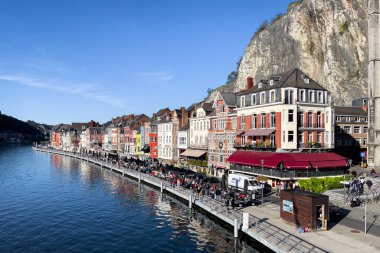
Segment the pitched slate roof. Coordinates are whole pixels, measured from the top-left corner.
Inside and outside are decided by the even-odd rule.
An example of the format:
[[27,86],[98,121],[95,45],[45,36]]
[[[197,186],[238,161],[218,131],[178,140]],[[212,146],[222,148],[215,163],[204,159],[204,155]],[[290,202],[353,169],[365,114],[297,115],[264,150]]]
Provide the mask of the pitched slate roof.
[[[277,74],[270,76],[268,80],[261,80],[262,85],[260,89],[258,84],[254,85],[251,89],[243,91],[238,93],[238,95],[243,95],[256,92],[264,91],[272,89],[290,87],[304,89],[309,89],[327,91],[325,88],[316,82],[300,70],[296,68],[296,69],[291,70],[283,73]],[[269,80],[273,80],[273,85],[269,85]],[[308,79],[309,81],[307,84],[304,79]]]
[[178,130],[179,131],[185,131],[189,130],[190,124],[188,123],[186,123],[183,127]]
[[363,109],[360,107],[340,107],[336,106],[338,107],[334,107],[336,116],[340,115],[355,116],[368,116],[368,112]]
[[232,92],[220,92],[220,94],[225,102],[227,106],[236,106],[236,94]]

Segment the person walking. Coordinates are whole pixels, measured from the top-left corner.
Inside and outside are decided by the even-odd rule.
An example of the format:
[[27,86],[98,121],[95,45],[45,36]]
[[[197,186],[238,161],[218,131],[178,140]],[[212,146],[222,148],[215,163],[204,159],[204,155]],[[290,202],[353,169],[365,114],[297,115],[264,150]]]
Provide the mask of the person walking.
[[235,209],[235,202],[233,197],[231,197],[230,200],[231,206],[234,211]]
[[225,200],[225,204],[228,212],[229,212],[229,200],[226,196]]

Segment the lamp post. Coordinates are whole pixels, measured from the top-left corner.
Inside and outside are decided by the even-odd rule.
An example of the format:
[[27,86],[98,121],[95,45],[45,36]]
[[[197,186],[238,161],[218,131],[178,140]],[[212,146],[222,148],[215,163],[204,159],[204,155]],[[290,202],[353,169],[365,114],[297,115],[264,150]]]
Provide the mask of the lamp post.
[[[262,167],[262,176],[261,180],[263,180],[263,169],[264,159],[262,159],[260,160]],[[263,206],[263,196],[264,188],[262,183],[261,185],[262,190],[262,194],[261,198],[262,196],[262,202],[261,200]]]

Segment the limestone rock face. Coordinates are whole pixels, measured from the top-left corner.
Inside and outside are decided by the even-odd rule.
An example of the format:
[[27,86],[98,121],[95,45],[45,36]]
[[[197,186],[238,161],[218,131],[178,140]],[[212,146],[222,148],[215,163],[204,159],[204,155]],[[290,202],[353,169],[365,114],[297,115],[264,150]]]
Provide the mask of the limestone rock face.
[[298,68],[315,80],[330,91],[336,105],[349,105],[352,99],[367,96],[367,80],[368,54],[367,31],[367,1],[363,0],[300,0],[289,5],[288,13],[270,24],[263,30],[255,34],[246,49],[238,70],[238,76],[235,82],[234,91],[244,90],[246,85],[246,77],[253,77],[255,82],[269,77],[270,75],[287,71],[291,69]]

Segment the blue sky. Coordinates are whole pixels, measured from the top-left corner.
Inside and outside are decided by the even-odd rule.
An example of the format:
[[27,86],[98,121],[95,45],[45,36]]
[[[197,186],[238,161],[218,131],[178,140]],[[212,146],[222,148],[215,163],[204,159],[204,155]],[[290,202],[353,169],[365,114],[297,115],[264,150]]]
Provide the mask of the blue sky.
[[236,69],[236,63],[243,53],[255,31],[263,21],[272,19],[276,14],[286,12],[287,6],[291,0],[229,0],[119,0],[40,0],[36,1],[24,0],[0,0],[0,109],[2,113],[24,120],[32,120],[43,123],[52,124],[78,122],[86,122],[92,119],[103,123],[116,116],[132,113],[144,113],[150,116],[160,108],[167,107],[174,109],[202,100],[207,94],[206,90],[224,84],[229,73]]

